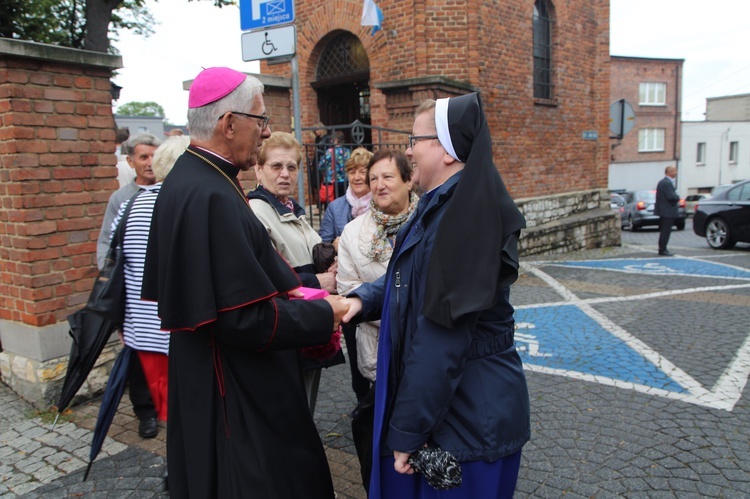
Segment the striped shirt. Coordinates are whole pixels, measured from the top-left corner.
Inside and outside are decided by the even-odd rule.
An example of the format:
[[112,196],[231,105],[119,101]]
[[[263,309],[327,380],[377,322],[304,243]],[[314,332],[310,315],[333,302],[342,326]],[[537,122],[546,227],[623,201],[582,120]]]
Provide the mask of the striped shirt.
[[[123,248],[125,259],[126,306],[123,330],[125,344],[137,350],[148,351],[168,354],[169,344],[169,333],[160,330],[161,322],[157,314],[158,303],[140,300],[145,259],[149,232],[154,206],[161,183],[145,189],[134,201],[126,224]],[[114,234],[129,199],[122,203],[113,223],[111,232]]]

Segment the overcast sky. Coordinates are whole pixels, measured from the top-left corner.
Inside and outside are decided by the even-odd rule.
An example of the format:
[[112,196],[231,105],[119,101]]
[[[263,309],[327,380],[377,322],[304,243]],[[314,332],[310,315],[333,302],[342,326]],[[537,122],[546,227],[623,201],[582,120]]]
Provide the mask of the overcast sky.
[[[706,97],[750,93],[750,0],[611,0],[611,55],[684,59],[683,90],[683,121],[701,121],[704,117]],[[167,117],[173,124],[186,124],[187,92],[182,90],[182,81],[194,78],[203,67],[226,66],[242,71],[258,72],[258,64],[242,62],[239,11],[238,7],[215,8],[211,1],[163,0],[147,0],[147,4],[158,24],[154,26],[155,34],[146,39],[123,31],[116,45],[122,54],[124,67],[113,81],[123,87],[118,105],[133,101],[155,101],[164,108]]]

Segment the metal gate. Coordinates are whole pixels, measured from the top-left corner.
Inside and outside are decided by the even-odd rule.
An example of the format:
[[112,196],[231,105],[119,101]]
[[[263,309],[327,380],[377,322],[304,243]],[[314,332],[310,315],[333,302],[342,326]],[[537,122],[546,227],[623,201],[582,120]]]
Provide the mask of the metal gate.
[[[321,127],[304,127],[300,130],[313,132],[324,128],[327,136],[331,137],[338,131],[344,132],[345,142],[339,145],[351,151],[359,147],[363,147],[373,152],[381,148],[388,148],[405,150],[408,146],[408,137],[411,133],[406,131],[373,126],[356,120],[350,124]],[[307,174],[305,178],[305,199],[304,203],[308,218],[315,227],[319,227],[324,211],[325,204],[320,201],[318,194],[321,184],[322,168],[332,167],[334,173],[337,166],[335,162],[335,155],[333,155],[334,165],[320,164],[324,158],[326,149],[331,147],[332,143],[320,144],[304,142],[303,144]],[[383,142],[384,133],[388,134],[389,142]],[[344,195],[334,189],[334,197]],[[365,142],[366,137],[373,137],[370,143]],[[345,187],[349,187],[347,181]]]

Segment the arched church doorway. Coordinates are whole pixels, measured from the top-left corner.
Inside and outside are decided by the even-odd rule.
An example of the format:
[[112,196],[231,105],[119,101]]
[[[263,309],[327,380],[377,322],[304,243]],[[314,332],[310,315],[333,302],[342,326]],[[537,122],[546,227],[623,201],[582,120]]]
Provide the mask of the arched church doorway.
[[[349,124],[356,120],[368,125],[371,124],[370,109],[369,60],[360,40],[350,32],[342,32],[333,37],[322,51],[317,67],[316,80],[310,84],[316,90],[320,119],[327,126]],[[371,143],[371,130],[365,129],[364,143]],[[352,138],[347,130],[346,142],[353,142]]]

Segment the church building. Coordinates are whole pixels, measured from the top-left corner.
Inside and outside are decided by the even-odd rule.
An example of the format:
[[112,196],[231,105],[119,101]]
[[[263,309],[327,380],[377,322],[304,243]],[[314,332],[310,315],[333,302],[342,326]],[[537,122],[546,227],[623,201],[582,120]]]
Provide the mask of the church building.
[[[329,126],[354,122],[410,133],[415,109],[425,98],[449,97],[475,91],[481,94],[492,136],[495,164],[536,234],[528,233],[521,247],[526,254],[619,244],[619,231],[611,214],[597,209],[610,201],[607,189],[609,154],[609,2],[605,0],[377,0],[383,18],[378,30],[362,25],[363,0],[296,0],[294,5],[297,36],[296,55],[299,74],[302,127],[312,127],[318,120]],[[291,78],[291,64],[261,62],[261,74]],[[384,133],[384,138],[367,137],[367,142],[406,143],[406,135]],[[574,231],[578,242],[566,241]],[[572,227],[560,221],[571,217]],[[532,243],[529,237],[542,238]]]

